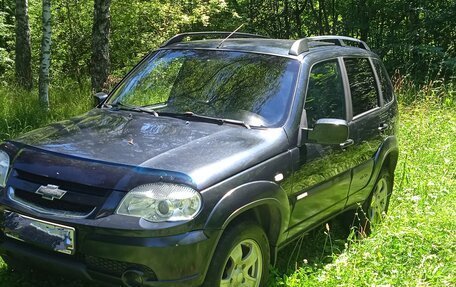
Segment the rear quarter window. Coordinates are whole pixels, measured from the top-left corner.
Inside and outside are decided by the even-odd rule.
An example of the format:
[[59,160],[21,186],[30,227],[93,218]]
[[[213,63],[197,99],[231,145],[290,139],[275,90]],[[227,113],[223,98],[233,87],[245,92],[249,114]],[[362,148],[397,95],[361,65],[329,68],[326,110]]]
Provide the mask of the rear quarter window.
[[373,62],[379,78],[380,82],[380,86],[384,102],[387,103],[391,102],[393,99],[393,88],[391,82],[391,81],[385,68],[381,61],[377,59],[374,59]]

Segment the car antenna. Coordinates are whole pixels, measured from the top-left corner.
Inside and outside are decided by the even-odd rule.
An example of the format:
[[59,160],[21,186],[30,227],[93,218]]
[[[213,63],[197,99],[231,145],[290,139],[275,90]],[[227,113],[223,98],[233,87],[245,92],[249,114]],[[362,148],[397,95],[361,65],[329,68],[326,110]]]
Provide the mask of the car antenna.
[[231,33],[224,39],[218,44],[217,49],[221,47],[224,42],[228,39],[235,33],[244,26],[244,23],[242,24]]

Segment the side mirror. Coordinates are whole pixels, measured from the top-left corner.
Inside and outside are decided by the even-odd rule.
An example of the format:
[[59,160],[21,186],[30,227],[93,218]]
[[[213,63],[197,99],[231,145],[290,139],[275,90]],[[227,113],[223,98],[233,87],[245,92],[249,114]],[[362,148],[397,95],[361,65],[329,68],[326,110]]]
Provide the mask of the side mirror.
[[99,106],[107,99],[108,95],[107,93],[103,92],[99,92],[94,95],[95,101],[95,103],[97,107]]
[[339,145],[344,143],[348,140],[349,134],[349,130],[347,120],[325,118],[317,120],[312,130],[308,130],[308,140],[315,143],[332,145],[330,144]]

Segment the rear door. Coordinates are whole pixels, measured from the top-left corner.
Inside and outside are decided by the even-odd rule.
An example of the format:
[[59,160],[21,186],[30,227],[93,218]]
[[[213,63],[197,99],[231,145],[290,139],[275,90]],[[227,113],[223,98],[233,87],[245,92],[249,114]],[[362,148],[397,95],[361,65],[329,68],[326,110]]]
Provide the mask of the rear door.
[[351,153],[352,155],[350,160],[354,166],[351,185],[350,184],[348,205],[363,201],[368,196],[371,187],[368,184],[372,176],[374,164],[374,156],[384,139],[385,131],[389,128],[387,120],[388,117],[383,108],[383,101],[380,96],[380,92],[377,74],[373,68],[373,63],[371,58],[365,57],[355,57],[351,58],[344,58],[343,62],[346,70],[346,74],[349,87],[349,110],[349,125],[350,137],[354,142]]

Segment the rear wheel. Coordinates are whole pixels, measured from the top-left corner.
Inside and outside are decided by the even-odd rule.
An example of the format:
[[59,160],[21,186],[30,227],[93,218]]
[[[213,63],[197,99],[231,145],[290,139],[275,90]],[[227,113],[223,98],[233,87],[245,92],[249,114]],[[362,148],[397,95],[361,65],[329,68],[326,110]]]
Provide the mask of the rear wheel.
[[362,210],[358,211],[359,219],[359,232],[361,236],[367,236],[371,234],[374,229],[380,225],[384,218],[388,210],[390,198],[392,192],[393,186],[393,178],[389,171],[384,169],[380,172],[379,176],[369,197],[363,205]]
[[212,287],[220,286],[229,287],[259,287],[265,285],[268,275],[270,252],[268,240],[265,233],[262,228],[255,224],[250,222],[242,222],[227,230],[220,240],[212,260],[203,286]]

